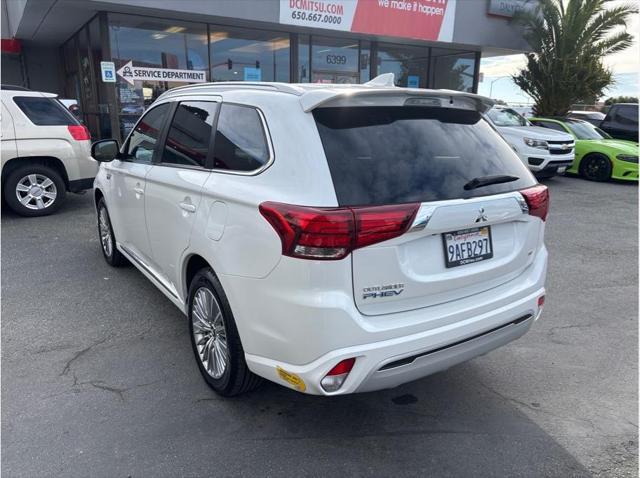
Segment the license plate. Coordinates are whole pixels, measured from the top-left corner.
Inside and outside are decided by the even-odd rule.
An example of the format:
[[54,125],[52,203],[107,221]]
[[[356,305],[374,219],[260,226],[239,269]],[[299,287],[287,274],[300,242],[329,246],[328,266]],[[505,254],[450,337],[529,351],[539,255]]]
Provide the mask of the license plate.
[[455,267],[485,260],[493,257],[493,251],[490,226],[480,227],[445,233],[442,235],[444,247],[445,263],[447,268]]

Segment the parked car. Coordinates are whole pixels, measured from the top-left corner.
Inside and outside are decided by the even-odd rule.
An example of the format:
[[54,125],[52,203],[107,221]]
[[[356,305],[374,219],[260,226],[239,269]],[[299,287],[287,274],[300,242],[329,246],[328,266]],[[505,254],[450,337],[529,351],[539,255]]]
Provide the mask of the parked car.
[[14,89],[4,86],[1,93],[2,109],[2,125],[1,182],[6,205],[19,214],[25,216],[40,216],[53,213],[62,205],[67,191],[78,192],[92,187],[98,164],[90,155],[90,133],[56,98],[54,94],[31,91],[22,88]]
[[542,128],[532,125],[528,120],[511,108],[495,106],[486,113],[487,117],[512,147],[520,159],[538,178],[547,178],[563,172],[573,164],[574,158],[574,139],[571,135]]
[[575,152],[576,156],[574,163],[566,172],[579,174],[587,179],[598,181],[605,181],[611,179],[638,181],[638,142],[614,139],[591,124],[584,121],[568,118],[555,119],[551,118],[533,118],[529,120],[535,125],[571,134],[576,140]]
[[447,368],[505,344],[523,335],[540,315],[544,299],[547,253],[543,240],[549,194],[481,115],[493,102],[469,93],[394,87],[392,74],[363,85],[334,85],[233,82],[181,87],[163,93],[138,122],[121,148],[114,139],[95,142],[92,156],[102,162],[94,186],[100,243],[106,261],[114,267],[130,261],[187,315],[194,356],[205,381],[221,395],[234,395],[255,387],[262,377],[308,394],[333,395],[390,388]]
[[638,125],[638,104],[628,104],[618,103],[612,105],[609,109],[606,116],[601,123],[597,126],[614,138],[634,141],[638,141],[639,128]]
[[597,127],[602,121],[607,116],[603,113],[598,111],[570,111],[567,118],[572,118],[581,120],[586,121]]

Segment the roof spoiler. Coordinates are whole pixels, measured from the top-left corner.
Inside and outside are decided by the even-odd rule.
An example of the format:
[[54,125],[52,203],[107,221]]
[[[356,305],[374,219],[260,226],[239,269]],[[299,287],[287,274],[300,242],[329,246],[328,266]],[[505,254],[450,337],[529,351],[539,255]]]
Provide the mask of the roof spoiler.
[[394,85],[394,73],[386,73],[379,76],[362,85],[346,85],[342,87],[336,86],[330,89],[317,89],[308,91],[301,95],[300,102],[304,111],[309,112],[316,108],[324,106],[400,106],[404,105],[427,106],[436,106],[461,109],[469,109],[484,113],[496,103],[489,98],[470,93],[450,90],[435,90],[411,88],[401,88]]

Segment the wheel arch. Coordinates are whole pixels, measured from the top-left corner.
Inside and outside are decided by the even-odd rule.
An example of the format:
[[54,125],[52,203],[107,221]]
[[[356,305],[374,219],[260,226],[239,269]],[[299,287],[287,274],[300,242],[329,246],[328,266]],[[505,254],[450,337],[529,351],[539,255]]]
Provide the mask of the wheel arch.
[[65,184],[65,187],[68,191],[69,185],[69,181],[66,169],[62,161],[56,157],[50,156],[34,156],[32,157],[16,157],[9,160],[3,165],[1,176],[1,182],[3,186],[4,183],[9,174],[18,168],[26,165],[33,164],[50,167],[59,173]]
[[182,274],[183,279],[181,282],[182,284],[184,297],[187,299],[190,285],[197,272],[203,268],[207,267],[216,273],[211,265],[202,255],[195,253],[191,253],[184,259]]
[[94,206],[97,208],[99,201],[104,198],[104,194],[99,188],[95,188],[94,193]]

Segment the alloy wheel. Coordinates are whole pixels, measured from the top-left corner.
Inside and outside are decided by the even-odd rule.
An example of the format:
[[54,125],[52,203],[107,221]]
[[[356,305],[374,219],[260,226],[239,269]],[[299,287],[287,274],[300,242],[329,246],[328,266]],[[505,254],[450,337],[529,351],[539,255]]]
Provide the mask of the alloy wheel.
[[36,174],[29,174],[20,179],[16,186],[16,195],[19,202],[28,209],[33,210],[41,210],[49,207],[54,204],[57,197],[57,189],[54,182],[49,178],[42,174],[34,173]]
[[106,208],[102,207],[99,212],[99,216],[98,225],[100,238],[104,253],[109,257],[111,257],[113,250],[113,238],[111,232],[110,222],[108,214]]
[[609,167],[609,162],[607,158],[600,156],[591,158],[586,165],[584,171],[586,176],[591,179],[600,180],[607,178]]
[[218,302],[211,290],[205,287],[200,287],[196,292],[193,299],[191,316],[193,335],[199,358],[204,368],[212,378],[217,379],[222,377],[228,366],[229,358],[227,336],[222,311]]

